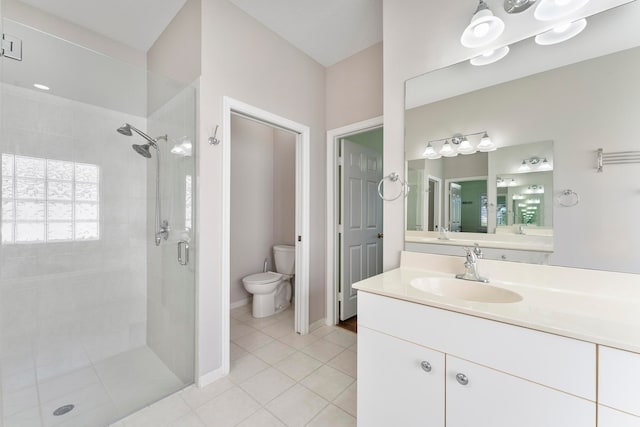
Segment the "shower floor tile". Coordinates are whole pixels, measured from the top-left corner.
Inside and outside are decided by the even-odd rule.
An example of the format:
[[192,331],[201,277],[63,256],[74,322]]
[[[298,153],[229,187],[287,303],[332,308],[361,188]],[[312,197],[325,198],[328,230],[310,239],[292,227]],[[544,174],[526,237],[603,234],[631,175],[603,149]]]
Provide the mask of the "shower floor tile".
[[[46,380],[31,386],[16,390],[3,387],[4,418],[0,424],[6,427],[105,427],[110,423],[177,391],[183,388],[184,384],[162,362],[150,348],[141,347],[117,355],[91,365]],[[54,416],[52,411],[66,404],[76,405],[73,410],[62,416]]]

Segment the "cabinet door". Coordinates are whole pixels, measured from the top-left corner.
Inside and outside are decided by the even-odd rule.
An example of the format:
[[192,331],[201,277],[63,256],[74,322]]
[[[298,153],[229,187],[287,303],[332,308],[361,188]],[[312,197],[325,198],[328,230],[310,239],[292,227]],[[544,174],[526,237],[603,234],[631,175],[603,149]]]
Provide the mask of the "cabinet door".
[[640,427],[640,417],[625,413],[600,405],[598,406],[598,427]]
[[446,413],[447,427],[489,426],[494,427],[596,427],[596,412],[595,403],[522,379],[447,355],[446,362],[447,366],[446,383]]
[[[444,354],[362,327],[358,327],[358,426],[367,427],[411,426],[444,427],[444,413],[445,373]],[[423,362],[429,363],[423,367]]]

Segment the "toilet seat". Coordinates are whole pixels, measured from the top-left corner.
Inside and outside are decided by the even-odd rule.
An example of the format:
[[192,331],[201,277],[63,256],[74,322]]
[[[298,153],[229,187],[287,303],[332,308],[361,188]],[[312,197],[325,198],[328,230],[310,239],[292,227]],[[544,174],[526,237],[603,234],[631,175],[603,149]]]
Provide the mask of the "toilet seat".
[[279,281],[283,278],[282,274],[274,272],[266,272],[262,273],[258,273],[247,276],[243,280],[244,283],[250,285],[264,285],[272,283]]

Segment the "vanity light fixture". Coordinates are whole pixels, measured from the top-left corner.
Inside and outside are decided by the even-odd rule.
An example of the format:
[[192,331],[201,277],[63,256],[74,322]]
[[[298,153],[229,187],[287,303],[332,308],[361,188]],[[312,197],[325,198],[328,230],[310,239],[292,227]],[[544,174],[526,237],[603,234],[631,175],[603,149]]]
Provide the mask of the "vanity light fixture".
[[528,172],[534,169],[537,171],[544,171],[553,170],[551,165],[546,158],[534,157],[536,156],[525,159],[523,159],[518,169],[519,172]]
[[470,63],[475,66],[482,66],[491,64],[496,62],[504,58],[509,52],[509,46],[504,46],[499,48],[487,51],[475,57],[470,59]]
[[[456,133],[453,137],[427,141],[427,145],[423,153],[423,157],[430,159],[438,159],[443,156],[448,157],[453,157],[459,154],[467,155],[477,152],[482,144],[482,139],[477,148],[472,145],[467,137],[483,135],[483,139],[488,138],[487,131],[480,132],[467,134]],[[439,142],[444,142],[439,151],[432,145]],[[489,139],[489,142],[493,148],[485,151],[491,151],[495,150],[495,146]]]
[[457,155],[457,153],[453,148],[449,142],[447,139],[440,150],[440,154],[445,157],[453,157]]
[[548,161],[545,157],[539,167],[539,170],[552,170],[552,166],[551,165]]
[[451,140],[452,143],[457,146],[457,152],[460,154],[466,155],[475,153],[477,151],[471,144],[466,136],[458,134],[456,134]]
[[585,6],[590,0],[541,0],[534,12],[534,17],[541,21],[549,21],[561,19],[575,12]]
[[433,160],[441,158],[441,156],[433,147],[431,143],[432,142],[428,142],[427,146],[424,152],[423,153],[423,157],[425,157],[428,159],[433,159]]
[[520,13],[526,10],[534,4],[537,0],[504,0],[504,8],[507,13],[514,14]]
[[540,34],[536,35],[535,42],[540,45],[551,45],[560,43],[568,40],[580,34],[587,26],[587,19],[581,19],[576,21],[559,24],[553,27],[552,29]]
[[486,152],[495,151],[497,147],[495,145],[489,137],[487,132],[484,132],[484,135],[483,135],[479,144],[477,147],[478,150],[482,152]]
[[503,32],[505,27],[504,22],[493,14],[484,0],[480,0],[477,8],[472,18],[470,23],[465,29],[461,37],[460,41],[463,46],[470,48],[476,48],[486,46],[498,38]]

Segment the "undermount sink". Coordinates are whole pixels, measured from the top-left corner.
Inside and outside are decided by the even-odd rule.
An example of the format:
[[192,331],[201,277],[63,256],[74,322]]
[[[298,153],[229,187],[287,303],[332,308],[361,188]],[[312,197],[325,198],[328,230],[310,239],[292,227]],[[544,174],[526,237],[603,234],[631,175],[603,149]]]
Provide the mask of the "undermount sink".
[[515,292],[505,289],[479,282],[469,281],[454,278],[438,277],[423,277],[411,280],[410,285],[416,289],[439,296],[464,300],[489,303],[514,303],[522,300],[522,296]]

